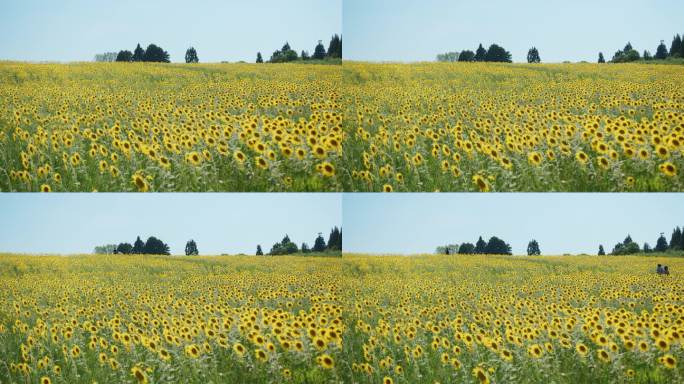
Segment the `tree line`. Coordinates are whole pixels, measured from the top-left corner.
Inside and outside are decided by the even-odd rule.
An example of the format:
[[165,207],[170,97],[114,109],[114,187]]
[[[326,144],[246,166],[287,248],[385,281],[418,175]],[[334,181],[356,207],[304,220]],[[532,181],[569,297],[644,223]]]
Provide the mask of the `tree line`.
[[[645,61],[660,60],[664,60],[674,58],[684,58],[684,45],[682,42],[682,37],[677,33],[673,38],[669,50],[668,49],[663,40],[661,40],[655,51],[655,55],[652,55],[650,51],[644,50],[642,56],[628,41],[623,49],[616,51],[610,62],[615,63],[633,62],[641,60]],[[598,63],[604,63],[606,62],[602,52],[599,53]]]
[[[286,41],[281,49],[274,51],[268,61],[270,63],[279,63],[290,62],[299,60],[304,61],[313,60],[342,59],[342,39],[339,35],[334,34],[329,43],[327,50],[320,39],[312,54],[303,49],[299,55]],[[257,52],[256,63],[265,63],[261,52]]]
[[511,255],[512,253],[510,245],[503,240],[495,236],[490,237],[489,241],[485,241],[481,235],[475,244],[467,242],[460,244],[451,244],[443,246],[438,246],[435,253],[448,255],[453,254],[460,254],[469,255],[478,254],[501,255]]
[[[626,237],[622,242],[618,242],[613,248],[610,255],[630,255],[644,253],[644,254],[655,253],[680,252],[684,250],[684,235],[681,228],[677,226],[677,227],[673,229],[669,243],[663,232],[657,239],[654,248],[647,241],[640,247],[638,243],[633,240],[629,234]],[[599,245],[598,255],[602,256],[606,255],[603,245]]]
[[[312,248],[305,242],[302,243],[300,247],[290,239],[287,233],[280,242],[276,242],[268,253],[270,256],[314,253],[335,252],[341,252],[342,248],[342,230],[336,226],[331,229],[327,243],[321,233],[318,234],[313,243]],[[265,255],[261,246],[262,245],[257,245],[256,252],[257,257]]]
[[131,244],[127,242],[116,244],[109,244],[101,246],[97,246],[93,249],[95,254],[138,254],[161,255],[170,255],[170,249],[168,245],[161,240],[151,235],[145,242],[141,240],[140,236],[137,236],[136,240]]
[[496,44],[489,45],[489,49],[485,49],[480,42],[480,44],[474,52],[467,49],[460,52],[448,52],[437,55],[437,61],[446,62],[453,62],[457,61],[466,62],[472,62],[476,61],[481,62],[508,63],[512,63],[513,61],[511,54],[504,48]]

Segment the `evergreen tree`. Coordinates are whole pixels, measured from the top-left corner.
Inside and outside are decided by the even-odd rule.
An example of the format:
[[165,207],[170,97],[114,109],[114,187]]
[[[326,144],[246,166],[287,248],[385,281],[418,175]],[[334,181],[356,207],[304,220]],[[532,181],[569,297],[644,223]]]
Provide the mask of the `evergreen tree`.
[[528,243],[527,252],[528,255],[540,255],[541,253],[538,242],[537,241],[533,239]]
[[625,53],[630,51],[634,49],[633,48],[630,42],[628,42],[625,46],[623,50],[624,53],[625,51]]
[[258,256],[263,256],[263,252],[261,246],[259,245],[257,245],[256,254]]
[[462,243],[459,248],[458,250],[458,254],[467,254],[467,255],[476,253],[475,250],[475,246],[471,243]]
[[191,47],[186,50],[185,58],[185,62],[188,63],[198,63],[199,61],[197,53],[194,47]]
[[134,254],[140,254],[144,253],[145,247],[145,243],[141,240],[139,235],[134,243],[131,253]]
[[145,243],[143,253],[150,255],[169,255],[170,251],[168,245],[159,239],[151,235]]
[[483,240],[481,235],[475,245],[474,252],[476,254],[484,254],[486,250],[487,243]]
[[510,52],[506,51],[503,47],[499,46],[496,44],[491,44],[485,56],[485,61],[490,62],[505,62],[509,63],[512,62],[512,58]]
[[600,256],[604,256],[605,254],[605,253],[604,249],[602,245],[599,245],[598,255]]
[[646,241],[643,246],[643,252],[646,253],[651,253],[652,251],[652,250],[650,246]]
[[663,40],[662,39],[657,49],[654,58],[659,60],[666,59],[668,55],[667,47],[665,45]]
[[599,52],[598,63],[605,63],[605,60],[602,52]]
[[682,243],[682,230],[677,226],[673,231],[669,245],[669,249],[675,250],[682,249],[681,245]]
[[668,244],[666,239],[663,233],[662,232],[657,240],[657,241],[656,245],[654,249],[655,252],[663,252],[667,251],[668,247]]
[[199,253],[196,242],[195,241],[191,239],[186,244],[185,249],[185,253],[187,256],[194,255],[198,255]]
[[474,60],[478,62],[482,62],[486,60],[487,52],[484,48],[480,42],[479,46],[476,51],[474,58]]
[[134,51],[132,61],[136,62],[140,62],[144,61],[145,51],[140,45],[138,42],[137,46]]
[[679,57],[681,53],[682,49],[682,40],[679,34],[677,34],[673,39],[669,52],[669,56],[672,57]]
[[262,52],[258,52],[257,54],[256,63],[263,63],[263,59],[261,53]]
[[313,54],[312,59],[317,60],[321,60],[325,59],[326,53],[325,48],[323,45],[321,40],[320,39],[314,50]]
[[133,250],[133,246],[129,243],[121,243],[117,246],[116,253],[119,254],[131,254]]
[[307,243],[303,242],[300,249],[301,249],[301,252],[305,254],[310,253],[311,251]]
[[314,242],[314,245],[312,249],[313,252],[324,252],[326,248],[325,240],[324,239],[321,233],[320,232]]
[[129,51],[127,50],[123,50],[118,52],[115,62],[131,62],[133,58],[133,54]]
[[303,61],[306,61],[310,59],[310,55],[309,55],[308,51],[302,50],[300,56]]
[[458,59],[459,62],[470,62],[475,61],[475,53],[469,50],[465,50],[460,52]]
[[157,62],[170,63],[169,53],[164,50],[160,47],[154,44],[150,44],[145,51],[144,58],[143,56],[143,61],[148,62]]
[[628,244],[633,243],[633,241],[630,235],[628,234],[623,242],[624,245]]
[[540,63],[541,61],[538,50],[537,51],[536,47],[531,47],[533,48],[530,48],[527,55],[527,59],[528,63]]
[[340,37],[336,34],[334,35],[333,35],[330,41],[328,49],[326,55],[331,58],[341,58],[342,56],[342,50],[341,41]]
[[341,233],[339,228],[335,226],[331,231],[329,237],[327,244],[327,249],[332,250],[341,250]]
[[649,51],[648,50],[644,50],[643,54],[643,58],[645,61],[649,61],[653,59],[653,58]]

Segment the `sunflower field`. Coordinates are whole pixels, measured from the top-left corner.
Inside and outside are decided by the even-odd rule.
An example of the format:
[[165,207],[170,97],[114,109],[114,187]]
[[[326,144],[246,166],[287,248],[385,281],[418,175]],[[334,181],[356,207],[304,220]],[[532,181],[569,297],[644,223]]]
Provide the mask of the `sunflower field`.
[[202,191],[336,191],[342,189],[338,174],[342,150],[341,71],[340,65],[271,65],[225,64],[173,65],[139,63],[29,64],[4,62],[0,66],[0,191]]
[[[343,258],[289,257],[286,269],[279,257],[77,256],[67,257],[0,255],[0,382],[53,383],[125,382],[130,383],[214,382],[295,383],[511,383],[515,382],[598,383],[671,383],[684,381],[684,279],[684,259],[628,256],[621,257],[420,256],[416,257],[347,255]],[[665,277],[654,274],[657,262],[668,265],[673,274]]]
[[683,191],[684,159],[684,73],[680,66],[650,65],[549,64],[537,65],[466,63],[378,64],[346,62],[343,69],[343,129],[345,133],[344,158],[345,173],[343,183],[346,191]]
[[225,257],[79,256],[65,257],[0,255],[0,383],[234,383],[341,382],[340,373],[347,366],[341,360],[345,327],[340,299],[343,293],[334,261],[329,259],[291,258],[286,269],[277,257]]

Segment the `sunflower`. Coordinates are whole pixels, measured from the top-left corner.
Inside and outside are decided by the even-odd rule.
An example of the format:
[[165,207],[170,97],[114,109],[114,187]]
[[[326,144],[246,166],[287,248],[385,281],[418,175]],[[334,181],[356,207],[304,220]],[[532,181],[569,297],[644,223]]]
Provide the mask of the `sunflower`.
[[674,356],[670,354],[667,354],[659,358],[660,363],[664,366],[669,369],[673,369],[675,368],[677,364],[677,360]]
[[529,163],[534,166],[538,166],[540,165],[542,160],[542,156],[537,152],[532,151],[534,152],[529,152],[527,156],[528,160]]
[[146,384],[148,383],[148,379],[145,373],[142,369],[137,366],[134,366],[131,370],[131,375],[136,379],[138,383],[142,383]]
[[393,192],[393,187],[389,184],[384,184],[383,187],[383,192]]
[[587,163],[589,159],[588,155],[584,152],[582,151],[578,151],[575,155],[576,160],[583,165]]
[[148,192],[149,190],[149,185],[143,175],[139,173],[135,173],[132,177],[132,181],[133,183],[137,188],[139,192]]
[[256,164],[259,168],[263,169],[267,169],[268,167],[268,162],[262,157],[260,156],[256,158]]
[[233,157],[239,164],[243,164],[245,162],[246,158],[245,154],[239,150],[238,150],[234,152]]
[[323,354],[317,358],[317,362],[318,362],[320,366],[326,369],[330,369],[334,368],[334,361],[332,357],[327,354]]
[[581,357],[585,357],[588,353],[589,352],[588,348],[585,344],[581,343],[578,343],[575,348],[577,352]]
[[597,164],[603,169],[608,169],[610,166],[609,160],[605,157],[603,156],[601,156],[597,158]]
[[539,358],[543,355],[543,351],[542,347],[536,344],[534,344],[528,347],[528,353],[530,357],[535,358]]
[[673,163],[669,162],[665,162],[659,166],[660,171],[665,175],[669,177],[673,177],[677,175],[677,171],[676,167]]
[[245,352],[246,351],[244,346],[240,343],[235,343],[233,346],[233,351],[241,357],[244,356]]
[[489,378],[486,371],[483,368],[479,367],[475,367],[472,371],[472,376],[476,378],[481,384],[489,384],[490,382]]
[[611,355],[604,349],[599,349],[597,352],[597,357],[603,362],[607,363],[611,361]]
[[194,344],[190,344],[185,347],[185,354],[189,357],[196,359],[200,356],[200,350],[198,346]]
[[393,384],[394,382],[392,378],[387,376],[386,375],[383,379],[382,383],[385,384]]
[[480,175],[476,175],[472,177],[472,179],[473,183],[479,188],[480,192],[488,192],[490,191],[490,187],[486,179]]
[[40,187],[40,191],[46,193],[51,192],[51,187],[47,184],[42,184]]
[[327,162],[324,162],[320,164],[320,172],[323,176],[327,177],[331,177],[335,175],[335,168],[331,163]]
[[40,384],[51,384],[51,379],[49,377],[45,376],[44,376],[40,378]]

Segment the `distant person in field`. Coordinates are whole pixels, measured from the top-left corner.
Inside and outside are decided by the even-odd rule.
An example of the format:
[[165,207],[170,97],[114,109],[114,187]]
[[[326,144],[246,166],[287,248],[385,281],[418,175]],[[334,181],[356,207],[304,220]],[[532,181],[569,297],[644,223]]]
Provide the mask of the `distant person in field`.
[[661,264],[657,264],[656,274],[657,273],[659,275],[663,274],[664,270]]
[[668,275],[670,274],[668,266],[664,266],[663,269],[663,273],[664,275]]

